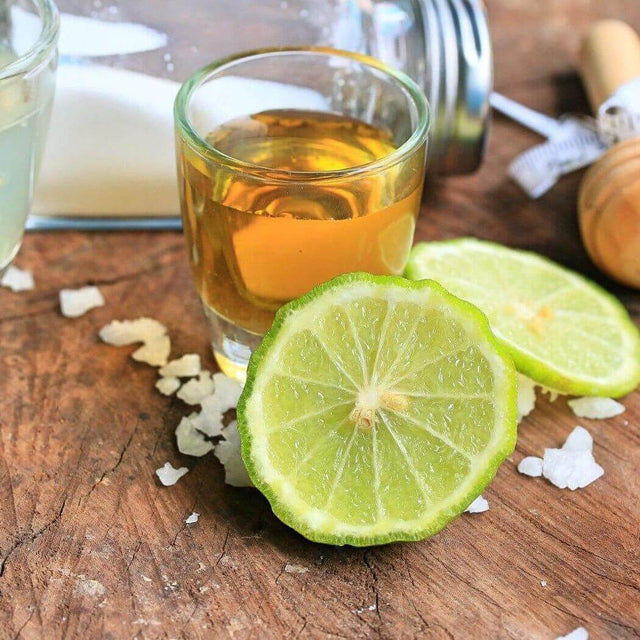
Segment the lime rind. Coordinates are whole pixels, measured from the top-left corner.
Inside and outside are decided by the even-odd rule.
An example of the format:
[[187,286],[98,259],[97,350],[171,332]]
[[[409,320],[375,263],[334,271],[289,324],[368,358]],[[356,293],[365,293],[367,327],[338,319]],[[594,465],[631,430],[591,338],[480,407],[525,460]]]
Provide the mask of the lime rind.
[[[423,278],[438,278],[445,286],[449,285],[456,295],[464,296],[455,285],[475,289],[474,299],[469,301],[485,309],[490,317],[492,304],[497,304],[486,295],[486,301],[481,301],[484,286],[473,280],[464,280],[455,276],[447,283],[447,276],[440,277],[426,266],[436,256],[452,251],[458,256],[466,252],[475,279],[482,277],[473,257],[484,253],[494,258],[517,259],[532,266],[536,270],[546,269],[549,276],[553,275],[567,282],[567,290],[581,294],[603,313],[598,320],[610,327],[611,337],[619,338],[618,351],[624,358],[622,366],[613,367],[607,376],[594,376],[581,371],[563,369],[561,365],[543,358],[505,336],[495,321],[492,327],[494,334],[511,355],[518,371],[546,387],[571,395],[621,397],[636,388],[640,382],[640,335],[623,305],[611,294],[585,277],[533,252],[511,249],[495,243],[471,238],[459,238],[450,240],[417,244],[413,249],[405,273],[408,278],[418,281]],[[585,342],[603,342],[600,337],[580,328],[580,316],[572,311],[573,323],[567,325],[574,333],[582,334]],[[586,312],[582,322],[587,323],[593,321],[591,314]],[[577,343],[576,349],[585,348]]]
[[[242,456],[253,484],[266,496],[275,514],[285,523],[312,541],[336,545],[368,546],[400,541],[418,540],[435,534],[461,513],[483,490],[495,475],[499,466],[515,447],[516,435],[517,395],[515,372],[511,359],[494,337],[484,314],[472,305],[452,295],[434,281],[413,282],[399,277],[354,273],[340,276],[317,287],[307,294],[283,307],[277,312],[273,325],[251,358],[247,374],[247,381],[238,406],[238,426],[242,441]],[[347,524],[304,503],[293,487],[264,465],[265,443],[255,432],[261,417],[254,400],[265,363],[277,347],[278,341],[289,320],[303,313],[304,309],[323,296],[332,296],[339,299],[341,290],[359,285],[394,288],[416,292],[429,292],[430,301],[437,300],[440,307],[453,315],[482,346],[483,352],[492,362],[494,377],[494,394],[496,414],[492,436],[481,454],[473,459],[473,465],[464,481],[434,509],[413,520],[384,521],[383,526],[370,525],[362,526]]]

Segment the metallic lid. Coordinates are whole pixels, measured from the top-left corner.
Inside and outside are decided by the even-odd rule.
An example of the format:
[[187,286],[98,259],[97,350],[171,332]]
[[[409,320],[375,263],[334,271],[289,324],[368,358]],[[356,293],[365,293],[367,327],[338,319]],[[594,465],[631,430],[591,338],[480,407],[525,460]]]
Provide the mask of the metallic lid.
[[477,169],[483,159],[489,124],[489,101],[493,85],[493,64],[491,42],[485,9],[482,0],[415,0],[421,12],[424,25],[426,56],[425,80],[423,86],[432,109],[433,121],[430,143],[429,162],[431,169],[442,174],[458,174],[469,173]]

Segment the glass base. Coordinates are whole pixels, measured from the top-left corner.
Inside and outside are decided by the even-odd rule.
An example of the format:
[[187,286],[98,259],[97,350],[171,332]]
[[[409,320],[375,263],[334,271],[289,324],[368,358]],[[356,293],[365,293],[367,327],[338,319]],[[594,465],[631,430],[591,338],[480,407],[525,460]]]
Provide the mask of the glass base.
[[0,256],[0,278],[2,277],[7,269],[11,264],[15,258],[19,251],[21,247],[21,242],[17,242],[13,248],[4,256]]
[[232,378],[244,383],[246,379],[246,372],[250,356],[260,343],[263,336],[250,332],[232,323],[204,304],[203,305],[204,310],[208,325],[212,349],[215,358],[223,373]]

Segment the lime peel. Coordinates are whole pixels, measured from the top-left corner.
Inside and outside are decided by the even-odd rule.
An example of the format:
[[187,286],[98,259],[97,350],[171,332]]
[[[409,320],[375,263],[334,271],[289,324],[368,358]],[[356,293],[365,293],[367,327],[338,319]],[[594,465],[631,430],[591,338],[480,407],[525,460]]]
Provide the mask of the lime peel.
[[586,278],[532,252],[512,249],[493,243],[467,237],[448,241],[421,243],[413,247],[406,273],[410,279],[434,278],[454,294],[478,306],[488,317],[495,335],[509,351],[519,372],[556,392],[573,395],[619,397],[634,389],[640,382],[640,336],[622,304],[613,296]]
[[[486,318],[473,306],[453,296],[435,282],[412,282],[398,277],[348,273],[324,284],[278,311],[273,325],[250,360],[246,384],[238,406],[238,421],[244,462],[253,483],[266,496],[278,517],[309,539],[330,544],[362,546],[401,540],[417,540],[434,534],[467,508],[491,480],[501,462],[514,450],[516,434],[516,388],[514,367],[491,333]],[[462,406],[476,402],[491,409],[490,417],[478,418],[487,432],[485,441],[476,444],[472,419],[447,433],[442,424],[405,413],[407,403],[416,408],[455,407],[456,397]],[[460,345],[450,353],[441,351],[430,363],[415,336],[431,325],[459,333]],[[465,363],[480,367],[475,378],[485,385],[481,390],[454,387],[441,393],[419,385],[441,378],[445,386],[463,377]],[[406,500],[393,505],[394,513],[389,513],[390,496],[400,477],[408,479]],[[364,312],[381,303],[387,311],[382,320]],[[400,324],[399,315],[405,309],[420,316]],[[331,330],[337,317],[344,321],[345,331]],[[390,469],[397,475],[387,478]]]

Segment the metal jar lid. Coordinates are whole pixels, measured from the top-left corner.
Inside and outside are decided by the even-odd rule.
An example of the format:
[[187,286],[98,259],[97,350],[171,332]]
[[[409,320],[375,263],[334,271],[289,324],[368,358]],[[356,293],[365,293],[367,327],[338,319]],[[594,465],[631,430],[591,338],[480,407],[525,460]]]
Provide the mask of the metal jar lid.
[[489,101],[493,85],[493,64],[491,43],[486,13],[482,0],[415,0],[423,19],[426,54],[425,78],[422,84],[432,109],[432,125],[429,155],[430,167],[438,173],[451,175],[469,173],[477,169],[483,158],[488,131],[490,110]]

